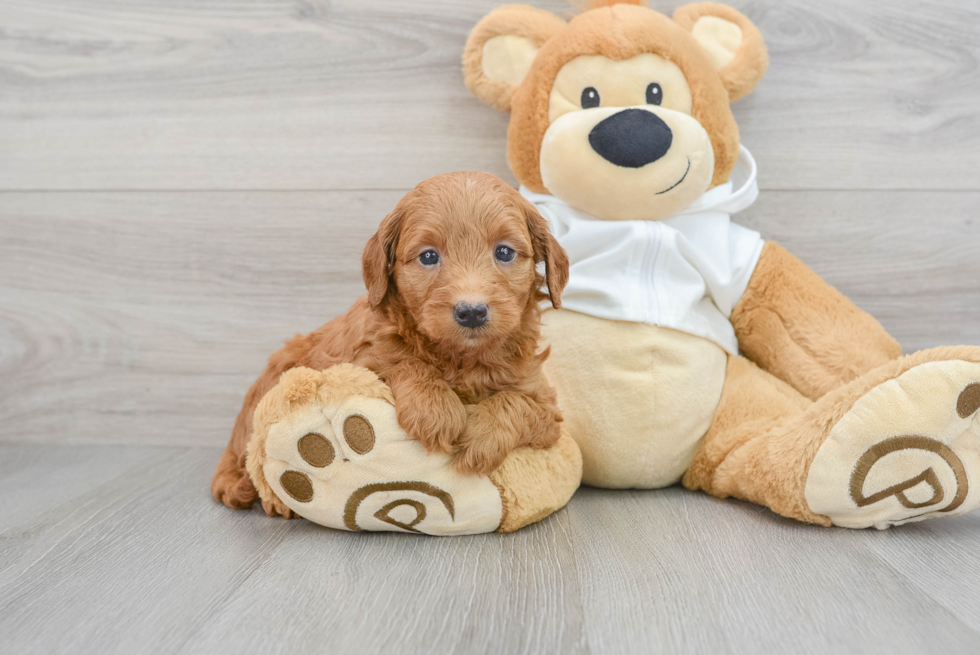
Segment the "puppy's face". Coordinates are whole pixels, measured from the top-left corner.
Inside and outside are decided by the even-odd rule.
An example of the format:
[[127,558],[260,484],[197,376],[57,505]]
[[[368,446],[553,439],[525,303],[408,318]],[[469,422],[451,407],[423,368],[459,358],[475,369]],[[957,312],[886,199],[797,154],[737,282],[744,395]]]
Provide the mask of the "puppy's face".
[[523,312],[534,290],[534,253],[524,214],[500,195],[464,183],[447,193],[427,196],[405,217],[396,254],[394,277],[396,288],[422,333],[434,340],[468,348],[483,340],[507,337],[520,327]]
[[[512,188],[491,174],[468,172],[438,176],[420,184],[402,200],[369,243],[364,254],[364,270],[370,301],[377,306],[396,295],[419,329],[429,339],[460,350],[507,339],[521,328],[528,305],[535,302],[541,280],[535,269],[536,262],[545,260],[549,275],[549,286],[555,303],[567,276],[567,257],[551,236],[542,217]],[[381,275],[380,266],[385,265],[388,275]]]

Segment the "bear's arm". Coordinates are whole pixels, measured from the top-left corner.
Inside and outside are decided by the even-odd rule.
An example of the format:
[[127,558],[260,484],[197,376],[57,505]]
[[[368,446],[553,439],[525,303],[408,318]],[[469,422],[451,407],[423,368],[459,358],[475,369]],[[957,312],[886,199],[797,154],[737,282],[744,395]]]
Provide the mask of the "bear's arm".
[[771,241],[766,244],[746,291],[731,315],[740,349],[747,358],[815,401],[828,392],[901,355],[901,347],[871,315],[859,309],[848,299],[781,246]]

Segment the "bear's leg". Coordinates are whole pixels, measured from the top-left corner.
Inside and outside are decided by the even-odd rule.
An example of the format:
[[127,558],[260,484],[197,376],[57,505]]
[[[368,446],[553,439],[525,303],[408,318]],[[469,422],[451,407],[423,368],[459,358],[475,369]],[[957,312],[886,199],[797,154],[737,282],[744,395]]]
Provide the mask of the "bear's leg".
[[963,514],[980,505],[980,347],[935,348],[895,360],[831,392],[798,413],[770,419],[769,427],[757,423],[749,435],[742,425],[719,437],[732,443],[710,477],[710,482],[699,486],[718,496],[733,496],[765,505],[785,516],[809,522],[855,528],[886,527],[927,518]]
[[488,476],[456,473],[448,453],[430,453],[398,425],[392,392],[372,371],[349,364],[341,364],[319,371],[303,367],[289,369],[257,405],[254,415],[254,429],[247,446],[246,469],[263,504],[282,508],[321,525],[348,530],[384,530],[445,535],[511,531],[541,519],[565,505],[578,486],[582,468],[580,450],[565,432],[554,446],[545,449],[517,448]]
[[702,445],[684,476],[682,484],[691,489],[700,489],[714,495],[724,496],[731,495],[731,491],[716,489],[715,474],[717,469],[732,451],[752,440],[766,434],[783,420],[802,414],[813,403],[796,390],[743,357],[729,356],[724,387],[711,426],[705,435]]
[[749,359],[813,400],[901,356],[901,347],[872,316],[861,310],[842,294],[824,281],[801,261],[774,242],[767,242],[746,291],[731,315],[740,349]]

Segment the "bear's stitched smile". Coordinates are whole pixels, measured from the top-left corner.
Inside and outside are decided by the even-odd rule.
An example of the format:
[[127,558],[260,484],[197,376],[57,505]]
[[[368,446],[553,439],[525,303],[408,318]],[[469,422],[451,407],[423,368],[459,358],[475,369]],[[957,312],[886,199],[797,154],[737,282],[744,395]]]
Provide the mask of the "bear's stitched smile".
[[687,159],[687,167],[684,174],[682,176],[678,181],[666,189],[660,192],[658,192],[654,195],[660,195],[666,193],[676,187],[684,181],[690,170],[691,166],[691,162],[689,156]]

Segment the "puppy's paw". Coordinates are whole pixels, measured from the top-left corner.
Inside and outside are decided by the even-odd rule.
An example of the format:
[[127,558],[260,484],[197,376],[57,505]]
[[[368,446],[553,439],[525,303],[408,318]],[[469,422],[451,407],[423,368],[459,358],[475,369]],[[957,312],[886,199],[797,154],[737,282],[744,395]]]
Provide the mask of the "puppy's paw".
[[281,501],[277,498],[269,500],[262,500],[262,508],[269,517],[283,516],[281,517],[287,520],[292,519],[297,515]]
[[516,446],[519,438],[512,425],[496,417],[490,412],[478,405],[472,405],[467,408],[468,418],[464,431],[456,442],[453,452],[453,468],[460,473],[473,473],[487,475],[496,469]]
[[466,424],[466,409],[454,392],[441,391],[424,394],[403,394],[395,399],[395,405],[398,422],[408,435],[420,442],[428,452],[452,452],[453,444],[460,436]]
[[244,469],[228,468],[217,473],[212,482],[211,491],[215,500],[233,509],[247,509],[251,507],[257,495],[255,488]]

